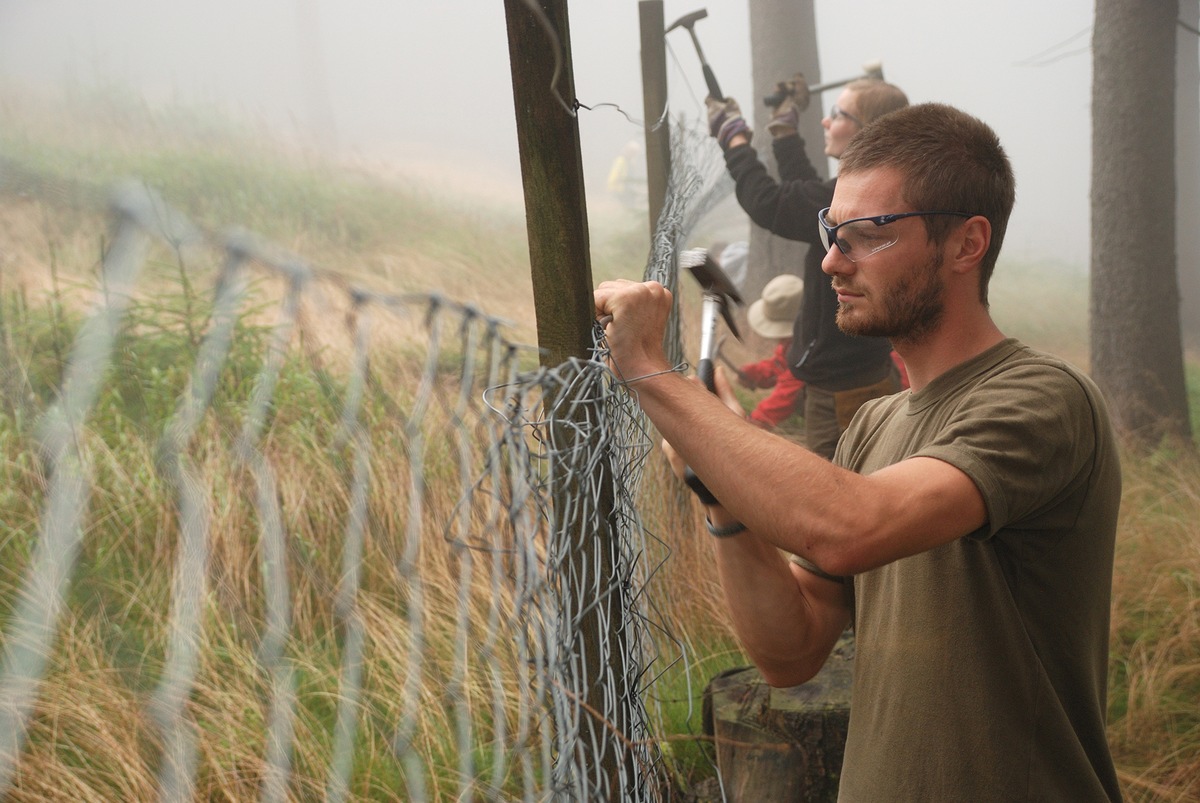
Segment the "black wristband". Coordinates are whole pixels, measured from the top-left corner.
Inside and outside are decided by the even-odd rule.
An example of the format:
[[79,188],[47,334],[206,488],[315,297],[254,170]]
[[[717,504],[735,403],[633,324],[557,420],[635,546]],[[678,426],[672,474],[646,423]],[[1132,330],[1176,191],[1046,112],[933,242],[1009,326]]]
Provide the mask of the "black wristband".
[[689,467],[685,471],[685,483],[689,486],[704,505],[714,505],[719,503],[715,496],[711,493],[695,473]]
[[747,526],[740,522],[736,522],[718,527],[713,524],[706,515],[705,519],[708,532],[715,537],[722,538],[726,538],[731,537],[747,530]]

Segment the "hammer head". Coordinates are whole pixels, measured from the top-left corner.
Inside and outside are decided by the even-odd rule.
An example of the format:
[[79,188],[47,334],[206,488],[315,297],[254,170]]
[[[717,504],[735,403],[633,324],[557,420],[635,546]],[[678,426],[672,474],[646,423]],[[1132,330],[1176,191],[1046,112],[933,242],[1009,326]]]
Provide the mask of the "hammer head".
[[665,29],[664,33],[670,32],[676,28],[681,27],[685,28],[691,31],[692,27],[697,21],[706,17],[708,12],[705,8],[700,10],[693,12],[682,17]]
[[705,295],[718,301],[723,318],[733,335],[740,340],[740,334],[730,311],[730,303],[741,305],[744,302],[737,288],[711,256],[708,250],[700,248],[682,251],[679,258],[680,266],[686,268],[699,283]]

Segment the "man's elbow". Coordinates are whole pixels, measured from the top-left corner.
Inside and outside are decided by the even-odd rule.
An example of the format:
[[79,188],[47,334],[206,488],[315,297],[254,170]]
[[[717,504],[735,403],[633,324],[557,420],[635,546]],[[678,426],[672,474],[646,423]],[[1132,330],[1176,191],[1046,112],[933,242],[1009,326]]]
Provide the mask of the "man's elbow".
[[824,537],[811,539],[803,545],[799,553],[823,573],[839,578],[852,576],[863,571],[871,557],[856,545],[863,539],[852,537]]
[[882,564],[876,537],[872,537],[887,526],[882,516],[874,516],[868,506],[864,505],[859,510],[846,512],[842,521],[836,522],[816,533],[811,534],[798,552],[824,572],[835,577],[850,577],[878,567]]
[[822,667],[824,662],[809,660],[803,661],[781,662],[755,661],[756,665],[765,682],[769,685],[776,688],[787,688],[801,685],[815,677]]
[[791,649],[781,646],[777,650],[749,649],[748,654],[764,679],[770,686],[781,688],[801,685],[816,676],[829,656],[832,647],[821,643],[793,644]]
[[812,550],[809,560],[823,572],[838,578],[851,577],[873,567],[870,556],[852,548],[840,547],[842,548],[820,548]]

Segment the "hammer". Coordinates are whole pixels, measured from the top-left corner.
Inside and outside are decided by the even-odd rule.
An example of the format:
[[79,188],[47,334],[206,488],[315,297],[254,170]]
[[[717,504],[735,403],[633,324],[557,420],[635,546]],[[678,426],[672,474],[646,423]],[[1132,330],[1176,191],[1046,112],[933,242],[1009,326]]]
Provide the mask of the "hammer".
[[[840,87],[860,79],[867,79],[884,80],[881,61],[863,63],[862,68],[862,74],[847,78],[813,85],[808,88],[810,95],[819,93],[829,89]],[[773,108],[778,107],[790,93],[786,93],[781,90],[763,98],[764,105]]]
[[[710,392],[715,392],[714,362],[719,346],[716,335],[718,313],[723,317],[731,333],[740,340],[740,335],[730,309],[730,303],[742,304],[743,300],[735,286],[712,258],[707,249],[692,249],[681,252],[679,260],[681,267],[687,268],[699,283],[703,292],[701,342],[697,372],[698,376]],[[685,470],[685,481],[705,504],[715,504],[717,500],[688,466]]]
[[882,62],[876,61],[866,63],[862,65],[862,74],[854,77],[844,79],[815,85],[810,88],[810,92],[819,92],[846,85],[853,81],[865,78],[879,80],[883,80]]
[[738,378],[743,384],[750,385],[751,381],[748,375],[743,372],[739,366],[722,351],[722,345],[725,339],[723,335],[718,341],[715,347],[715,357],[723,363],[736,374]]
[[701,9],[682,17],[668,27],[664,33],[668,33],[676,28],[681,27],[686,29],[690,35],[696,50],[701,65],[708,90],[711,97],[720,100],[724,99],[714,73],[706,60],[702,49],[694,30],[694,25],[697,21],[706,17],[707,9]]

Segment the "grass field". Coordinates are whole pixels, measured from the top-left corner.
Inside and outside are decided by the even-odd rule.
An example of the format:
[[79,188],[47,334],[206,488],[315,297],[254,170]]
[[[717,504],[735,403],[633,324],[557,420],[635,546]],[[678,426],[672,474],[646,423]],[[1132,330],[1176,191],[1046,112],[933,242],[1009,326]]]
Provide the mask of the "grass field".
[[[0,133],[0,156],[21,169],[0,184],[0,589],[0,611],[9,612],[36,529],[46,479],[32,444],[37,415],[51,400],[108,234],[93,201],[113,178],[141,176],[202,225],[217,229],[234,223],[261,233],[331,272],[392,292],[436,290],[513,321],[515,340],[536,340],[521,210],[491,208],[280,150],[243,131],[184,110],[151,114],[139,105],[82,98],[60,106],[13,94],[0,99],[10,124]],[[101,446],[95,520],[70,600],[70,612],[13,800],[142,800],[154,797],[154,748],[138,706],[165,640],[162,606],[172,549],[164,536],[164,491],[155,469],[153,423],[167,418],[194,359],[208,285],[193,285],[170,252],[153,258],[149,293],[134,309],[138,348],[120,351],[119,379],[97,407],[96,446]],[[1124,451],[1125,486],[1115,571],[1110,674],[1109,735],[1128,800],[1152,803],[1200,799],[1200,467],[1190,451],[1164,446],[1152,452]],[[251,510],[227,488],[218,487],[221,541],[213,545],[228,617],[209,611],[211,639],[199,675],[206,799],[246,799],[257,794],[263,684],[246,628],[261,615]],[[667,502],[665,470],[654,454],[647,476],[643,515],[648,527],[670,541],[671,556],[652,586],[673,635],[687,645],[690,665],[671,668],[660,682],[665,749],[682,784],[711,772],[704,743],[696,736],[700,693],[694,682],[745,661],[727,630],[707,542],[691,537],[695,513]],[[332,464],[312,431],[338,414],[299,370],[279,389],[276,453],[291,472],[280,479],[285,499],[301,498],[328,515],[291,523],[295,538],[315,555],[333,555],[348,501],[339,493],[341,465]],[[1063,266],[1002,263],[993,284],[993,309],[1006,332],[1086,366],[1087,276]],[[295,767],[298,799],[318,796],[337,692],[333,613],[316,586],[296,590],[305,601],[294,627],[306,646],[299,685],[304,700]],[[593,221],[594,275],[638,277],[646,257],[644,222],[617,218]],[[403,786],[381,731],[367,730],[356,750],[355,794],[365,799],[393,799]],[[379,719],[397,718],[399,646],[377,645],[383,658],[368,671],[367,696]],[[364,580],[364,609],[381,632],[403,632],[402,603],[382,570]],[[432,698],[421,737],[453,767],[451,725]],[[210,477],[244,477],[219,449],[200,449]],[[219,409],[202,434],[214,444],[227,436],[237,411]],[[374,501],[378,521],[402,528],[405,511],[384,497]],[[1193,422],[1200,423],[1200,363],[1188,361]],[[403,486],[409,478],[382,457],[373,468],[386,486]],[[249,352],[267,334],[249,324],[237,341]],[[386,392],[404,394],[402,370]],[[287,427],[288,410],[305,413]],[[434,612],[454,600],[433,599]],[[227,382],[247,381],[234,370]]]

